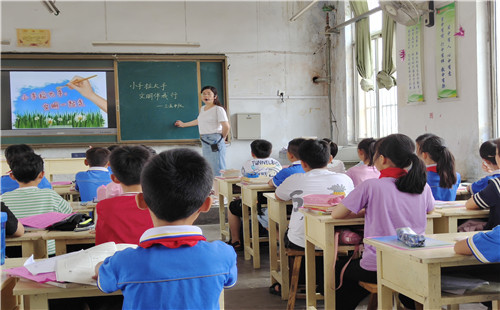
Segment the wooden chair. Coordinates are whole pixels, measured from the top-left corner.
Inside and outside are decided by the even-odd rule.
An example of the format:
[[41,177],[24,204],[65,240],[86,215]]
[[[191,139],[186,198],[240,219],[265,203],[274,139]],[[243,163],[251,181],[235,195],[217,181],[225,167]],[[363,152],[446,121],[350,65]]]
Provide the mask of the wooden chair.
[[[303,257],[305,257],[305,252],[303,251],[291,249],[286,249],[286,254],[289,258],[293,260],[293,262],[289,264],[292,268],[290,284],[290,289],[287,306],[287,310],[293,310],[295,306],[295,301],[297,297],[301,298],[305,298],[305,294],[298,294],[298,285],[300,270],[301,265]],[[323,256],[323,251],[315,251],[315,256]]]
[[360,281],[359,280],[359,285],[369,292],[370,294],[367,310],[376,310],[377,308],[378,303],[377,298],[377,291],[378,293],[377,284],[375,283],[371,283]]

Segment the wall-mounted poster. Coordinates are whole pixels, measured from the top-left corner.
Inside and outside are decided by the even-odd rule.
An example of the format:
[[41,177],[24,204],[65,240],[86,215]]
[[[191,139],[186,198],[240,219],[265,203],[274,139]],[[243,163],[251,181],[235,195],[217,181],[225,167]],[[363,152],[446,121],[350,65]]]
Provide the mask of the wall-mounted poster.
[[408,26],[406,29],[406,57],[408,72],[408,96],[407,103],[423,102],[424,98],[422,80],[422,47],[421,22],[413,26]]
[[17,45],[20,47],[50,47],[50,41],[51,35],[50,30],[44,29],[17,29]]
[[437,39],[436,63],[437,75],[437,87],[438,99],[453,98],[457,97],[456,69],[455,30],[455,4],[454,2],[437,9],[436,29]]

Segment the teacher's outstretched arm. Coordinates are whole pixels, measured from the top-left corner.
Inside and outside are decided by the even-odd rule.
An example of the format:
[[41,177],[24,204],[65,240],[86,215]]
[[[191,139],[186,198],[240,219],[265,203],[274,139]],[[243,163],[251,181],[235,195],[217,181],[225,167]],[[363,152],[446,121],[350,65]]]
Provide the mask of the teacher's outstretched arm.
[[181,128],[197,126],[198,124],[198,120],[196,119],[185,123],[179,120],[178,120],[173,124],[177,127],[179,127]]
[[223,137],[223,139],[225,139],[229,133],[230,127],[230,125],[228,121],[223,121],[225,122],[220,122],[220,123],[222,127],[222,131],[221,133]]

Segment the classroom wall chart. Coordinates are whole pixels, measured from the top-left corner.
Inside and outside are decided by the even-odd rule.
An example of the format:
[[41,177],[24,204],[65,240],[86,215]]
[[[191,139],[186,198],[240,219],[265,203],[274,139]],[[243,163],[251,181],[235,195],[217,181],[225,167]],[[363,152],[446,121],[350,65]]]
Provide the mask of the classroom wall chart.
[[438,99],[453,98],[457,97],[456,68],[455,31],[455,4],[454,2],[437,9],[436,30],[436,49],[437,89]]
[[408,94],[407,103],[424,102],[424,97],[422,81],[422,45],[421,22],[413,26],[408,26],[406,29],[406,46],[405,57],[407,62],[408,74]]

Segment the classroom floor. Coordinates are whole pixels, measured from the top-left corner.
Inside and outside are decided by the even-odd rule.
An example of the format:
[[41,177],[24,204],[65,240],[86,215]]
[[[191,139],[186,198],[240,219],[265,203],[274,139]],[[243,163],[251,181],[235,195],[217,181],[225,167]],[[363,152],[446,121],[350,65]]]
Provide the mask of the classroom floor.
[[[269,254],[267,245],[262,245],[261,252],[261,269],[253,269],[252,260],[244,260],[243,251],[237,252],[238,279],[237,283],[233,288],[225,290],[225,310],[268,309],[272,310],[277,309],[286,309],[287,301],[282,301],[280,297],[269,293],[267,288],[270,286],[269,267]],[[203,225],[199,225],[208,241],[220,240],[220,235],[219,224],[207,224]],[[468,304],[460,305],[460,310],[485,310],[488,308],[478,302],[474,304]],[[295,309],[306,309],[304,299],[297,299]],[[366,310],[368,300],[366,298],[355,310]],[[318,310],[324,310],[322,301],[318,301]]]

